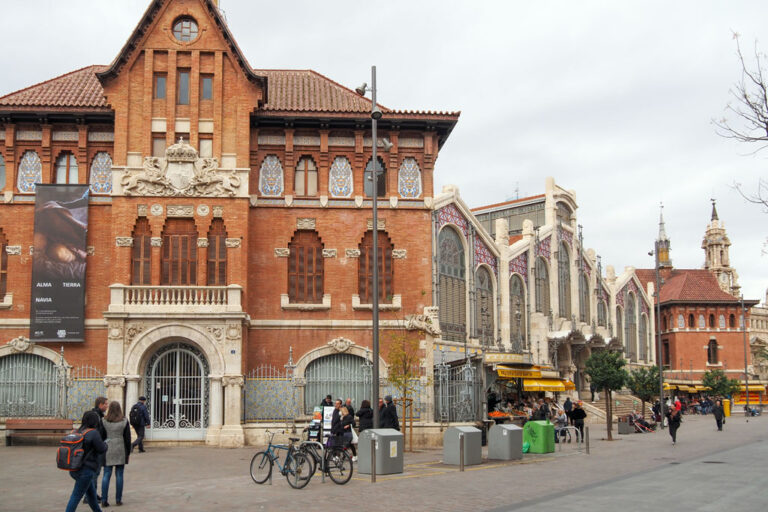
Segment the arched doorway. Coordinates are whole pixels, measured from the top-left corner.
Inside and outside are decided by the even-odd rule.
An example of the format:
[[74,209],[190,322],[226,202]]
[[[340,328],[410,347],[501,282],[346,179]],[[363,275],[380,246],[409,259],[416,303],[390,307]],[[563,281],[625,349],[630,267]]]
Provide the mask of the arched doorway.
[[336,398],[351,398],[357,408],[363,399],[371,400],[371,376],[364,358],[351,354],[333,354],[316,359],[308,364],[305,373],[306,378],[305,399],[305,410],[309,415],[315,406],[319,405],[324,397],[329,394]]
[[60,412],[60,375],[59,368],[50,360],[42,356],[29,353],[20,353],[0,357],[0,416],[7,417],[19,416],[23,417],[58,416]]
[[210,391],[209,376],[210,370],[207,360],[202,352],[191,344],[177,342],[163,346],[152,355],[146,367],[144,387],[152,426],[147,432],[147,439],[176,440],[204,440],[209,418],[209,397]]

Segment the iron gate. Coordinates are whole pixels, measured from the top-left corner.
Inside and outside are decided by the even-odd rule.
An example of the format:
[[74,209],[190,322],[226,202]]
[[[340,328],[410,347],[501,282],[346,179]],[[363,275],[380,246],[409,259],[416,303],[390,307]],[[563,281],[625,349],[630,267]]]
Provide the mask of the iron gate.
[[20,353],[0,358],[0,417],[22,417],[61,416],[63,403],[61,391],[65,384],[62,369],[46,358],[33,354]]
[[476,366],[469,359],[463,364],[456,366],[452,366],[444,362],[435,365],[434,379],[435,417],[439,422],[466,422],[478,420],[482,389]]
[[305,373],[306,381],[304,406],[306,414],[311,414],[314,408],[329,394],[336,398],[352,398],[353,403],[357,406],[365,399],[371,400],[371,383],[366,371],[365,359],[351,354],[335,354],[317,359],[308,365]]

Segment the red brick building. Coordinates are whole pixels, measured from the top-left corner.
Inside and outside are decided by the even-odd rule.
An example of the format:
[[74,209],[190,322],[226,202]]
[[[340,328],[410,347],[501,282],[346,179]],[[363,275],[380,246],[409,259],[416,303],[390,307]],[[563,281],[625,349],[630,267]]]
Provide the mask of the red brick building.
[[[378,135],[390,139],[393,148],[385,153],[380,139],[379,224],[372,226],[370,100],[312,70],[255,70],[242,53],[213,0],[153,0],[110,66],[89,66],[0,98],[0,242],[2,249],[0,288],[0,390],[4,372],[31,363],[37,372],[72,371],[86,365],[105,383],[107,397],[131,404],[143,393],[151,400],[154,438],[203,439],[219,445],[242,445],[244,407],[278,400],[281,388],[249,387],[249,373],[259,367],[259,383],[271,382],[265,368],[273,366],[279,374],[289,360],[304,394],[296,402],[308,409],[332,385],[351,394],[360,390],[343,388],[346,373],[359,371],[371,342],[371,267],[376,260],[381,270],[382,329],[400,329],[407,315],[422,315],[432,300],[432,219],[433,174],[438,153],[458,120],[458,113],[404,111],[384,108]],[[76,183],[90,186],[84,343],[28,342],[35,187],[37,183]],[[1,417],[40,411],[24,403],[0,412]],[[61,409],[63,397],[48,397],[48,407]],[[372,236],[378,236],[380,255],[371,257]]]

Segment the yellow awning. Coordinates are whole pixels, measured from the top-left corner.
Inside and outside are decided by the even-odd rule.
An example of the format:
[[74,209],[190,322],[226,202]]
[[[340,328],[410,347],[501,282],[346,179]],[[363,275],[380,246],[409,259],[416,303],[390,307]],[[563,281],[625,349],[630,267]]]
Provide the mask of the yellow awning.
[[686,385],[682,385],[678,386],[678,388],[680,391],[691,392],[696,392],[696,391],[695,387],[690,387]]
[[695,388],[698,391],[706,391],[711,389],[711,388],[706,386],[700,385],[696,385]]
[[533,368],[523,369],[525,368],[518,368],[500,365],[497,365],[497,373],[499,378],[504,379],[514,379],[518,378],[533,379],[541,378],[541,370]]
[[676,386],[668,384],[669,383],[665,382],[663,384],[663,389],[666,390],[675,390],[676,388]]
[[543,391],[562,392],[566,389],[563,381],[555,379],[524,379],[524,391]]
[[567,390],[575,390],[575,383],[569,380],[566,380],[564,383],[566,391]]
[[[756,385],[750,384],[749,387],[749,391],[752,392],[765,392],[765,387],[761,385]],[[742,383],[739,390],[743,392],[745,389],[744,383],[743,385]]]

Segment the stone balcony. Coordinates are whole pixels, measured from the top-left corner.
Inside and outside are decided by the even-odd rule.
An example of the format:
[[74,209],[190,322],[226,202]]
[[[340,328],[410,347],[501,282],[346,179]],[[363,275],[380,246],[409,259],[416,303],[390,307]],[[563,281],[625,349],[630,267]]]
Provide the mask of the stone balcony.
[[238,285],[218,286],[130,286],[119,284],[112,284],[110,288],[110,301],[108,313],[136,314],[153,316],[160,315],[204,315],[234,313],[242,313],[242,287]]

